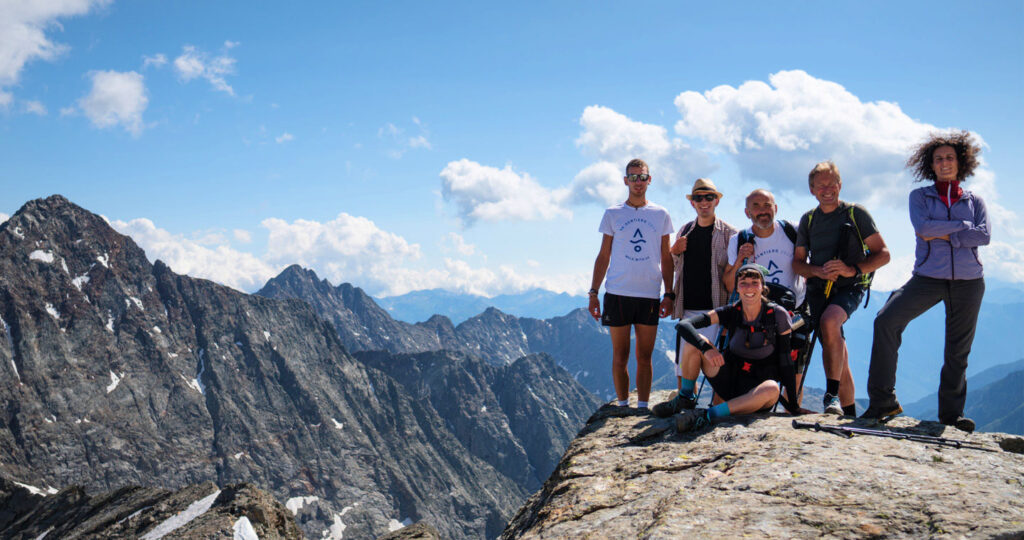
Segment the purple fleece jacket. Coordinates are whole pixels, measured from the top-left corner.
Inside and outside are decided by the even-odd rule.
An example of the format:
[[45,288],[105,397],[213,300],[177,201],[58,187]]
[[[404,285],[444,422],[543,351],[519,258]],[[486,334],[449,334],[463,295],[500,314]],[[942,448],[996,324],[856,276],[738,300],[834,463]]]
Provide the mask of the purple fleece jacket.
[[[948,208],[941,199],[934,184],[913,190],[909,198],[910,217],[916,234],[915,266],[913,274],[940,279],[975,279],[983,277],[983,267],[978,255],[978,246],[990,244],[990,234],[985,203],[982,198],[966,190],[960,199]],[[949,234],[949,241],[936,239],[928,241],[923,240],[921,236],[941,236]]]

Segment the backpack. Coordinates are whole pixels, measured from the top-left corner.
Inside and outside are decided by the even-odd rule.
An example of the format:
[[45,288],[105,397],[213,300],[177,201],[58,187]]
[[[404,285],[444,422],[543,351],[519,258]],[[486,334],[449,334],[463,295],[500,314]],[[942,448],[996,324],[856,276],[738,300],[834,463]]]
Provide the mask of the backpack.
[[[774,309],[786,309],[770,300],[766,301],[762,300],[763,309],[762,309],[757,323],[760,331],[765,334],[765,341],[773,346],[776,342],[778,324],[774,314]],[[724,321],[720,321],[723,325],[723,329],[727,329],[727,336],[725,342],[725,346],[727,347],[737,327],[745,324],[743,320],[742,309],[742,305],[739,301],[732,305],[734,320],[730,321],[732,324],[726,325]],[[758,329],[751,325],[750,330],[751,333],[758,331]]]
[[[866,259],[870,251],[863,238],[856,221],[854,213],[855,205],[851,204],[848,208],[848,218],[840,232],[840,242],[838,258],[848,265],[857,264]],[[865,308],[870,300],[870,288],[875,272],[855,276],[853,284],[866,289]],[[808,239],[811,234],[811,227],[814,211],[811,211],[808,215],[807,229]],[[856,238],[851,233],[852,228]]]

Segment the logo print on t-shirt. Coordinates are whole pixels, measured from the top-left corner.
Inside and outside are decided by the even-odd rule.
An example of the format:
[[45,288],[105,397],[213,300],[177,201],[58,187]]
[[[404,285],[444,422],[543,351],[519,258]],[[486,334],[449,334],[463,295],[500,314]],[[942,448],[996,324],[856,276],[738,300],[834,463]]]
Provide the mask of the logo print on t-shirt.
[[770,282],[776,283],[780,283],[780,277],[775,274],[782,274],[782,269],[778,267],[774,260],[769,260],[767,268],[768,272],[767,277],[772,278]]
[[[630,240],[630,243],[634,244],[634,251],[638,253],[642,251],[642,243],[647,243],[638,227],[633,235],[633,240]],[[637,240],[637,236],[639,239]]]

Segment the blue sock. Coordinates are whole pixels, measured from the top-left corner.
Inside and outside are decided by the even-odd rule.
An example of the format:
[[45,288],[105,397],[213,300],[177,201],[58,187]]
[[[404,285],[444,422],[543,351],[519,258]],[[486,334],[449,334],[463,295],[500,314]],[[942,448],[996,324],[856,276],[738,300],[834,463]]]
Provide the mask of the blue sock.
[[681,378],[681,386],[679,394],[683,396],[692,396],[694,393],[696,379],[692,379]]
[[709,418],[713,420],[722,417],[731,415],[727,401],[714,406],[713,406],[708,409],[708,414]]

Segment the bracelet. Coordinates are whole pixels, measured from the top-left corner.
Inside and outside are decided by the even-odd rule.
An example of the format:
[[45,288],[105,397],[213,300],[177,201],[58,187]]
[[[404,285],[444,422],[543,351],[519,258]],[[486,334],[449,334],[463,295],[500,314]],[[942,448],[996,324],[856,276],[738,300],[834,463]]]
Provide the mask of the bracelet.
[[856,272],[856,276],[859,276],[865,274],[857,264],[853,264],[852,266]]
[[592,288],[588,291],[588,295],[591,296],[597,296],[598,294],[598,290],[593,288]]

